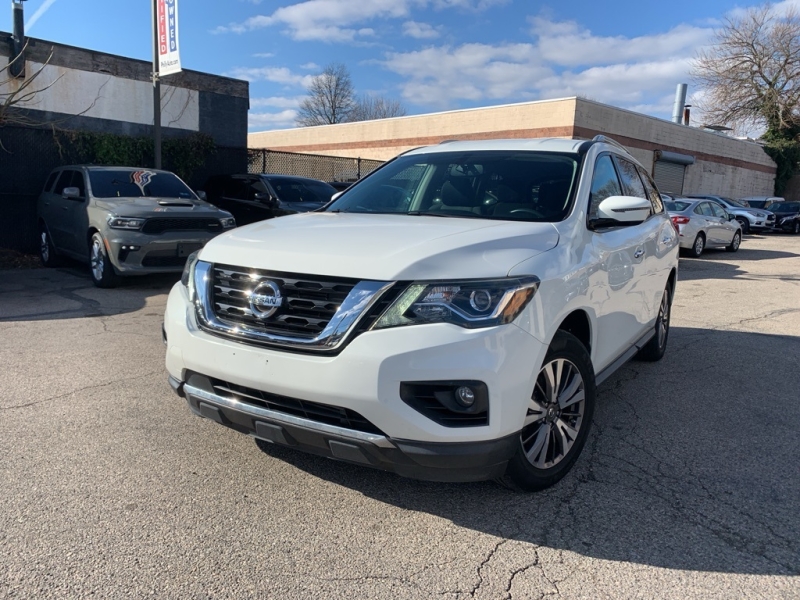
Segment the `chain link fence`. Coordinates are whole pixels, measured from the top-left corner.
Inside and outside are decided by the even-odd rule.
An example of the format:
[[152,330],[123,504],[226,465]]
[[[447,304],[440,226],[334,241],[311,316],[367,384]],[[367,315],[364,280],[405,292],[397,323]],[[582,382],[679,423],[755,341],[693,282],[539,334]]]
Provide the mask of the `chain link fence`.
[[308,177],[324,181],[337,181],[348,182],[357,181],[382,165],[383,161],[368,159],[294,153],[264,149],[248,149],[248,170],[249,174],[270,173]]

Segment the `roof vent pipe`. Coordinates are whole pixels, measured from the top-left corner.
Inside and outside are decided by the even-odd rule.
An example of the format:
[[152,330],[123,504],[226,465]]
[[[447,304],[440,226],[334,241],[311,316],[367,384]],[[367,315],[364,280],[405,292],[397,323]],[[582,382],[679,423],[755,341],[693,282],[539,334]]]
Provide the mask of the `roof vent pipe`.
[[684,114],[684,108],[686,103],[687,89],[687,84],[681,83],[677,85],[674,108],[673,109],[672,121],[677,124],[681,124]]
[[12,76],[18,78],[24,78],[25,74],[25,58],[23,54],[23,50],[25,45],[24,18],[23,3],[26,0],[12,0],[13,35],[12,40],[12,54],[9,60],[9,71]]

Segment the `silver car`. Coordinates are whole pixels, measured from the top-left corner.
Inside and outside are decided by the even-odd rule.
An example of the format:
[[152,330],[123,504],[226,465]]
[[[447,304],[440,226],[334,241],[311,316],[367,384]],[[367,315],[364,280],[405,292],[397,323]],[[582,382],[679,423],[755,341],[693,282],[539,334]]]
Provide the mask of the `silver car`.
[[728,214],[733,214],[742,227],[742,234],[748,234],[752,230],[764,230],[771,229],[775,224],[775,218],[774,214],[766,210],[751,208],[744,202],[721,196],[714,195],[688,194],[686,198],[693,199],[700,199],[713,200],[725,210]]
[[701,200],[690,198],[676,198],[664,203],[673,223],[678,231],[680,248],[691,256],[700,257],[706,247],[724,247],[727,251],[736,252],[741,244],[742,234],[742,228],[735,215],[727,213],[720,204],[709,200]]
[[97,287],[114,287],[119,276],[182,271],[186,258],[220,232],[236,226],[232,215],[202,200],[172,172],[121,167],[69,166],[55,169],[49,177],[37,205],[40,236],[40,256],[44,266],[56,266],[62,255],[90,263],[91,278]]

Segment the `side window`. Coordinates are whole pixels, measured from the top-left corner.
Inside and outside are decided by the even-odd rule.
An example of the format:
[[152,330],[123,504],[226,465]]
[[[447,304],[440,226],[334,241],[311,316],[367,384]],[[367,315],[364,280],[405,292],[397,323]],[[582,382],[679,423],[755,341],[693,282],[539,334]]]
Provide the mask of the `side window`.
[[618,166],[623,188],[625,195],[642,198],[649,198],[642,183],[637,170],[636,165],[622,158],[614,157]]
[[714,215],[713,211],[711,207],[711,203],[707,202],[705,202],[700,205],[701,212],[703,215],[713,217]]
[[72,171],[66,170],[61,172],[57,182],[56,187],[53,193],[60,195],[62,195],[65,188],[70,186],[70,182],[72,174]]
[[710,203],[712,210],[714,216],[725,219],[727,215],[724,209],[720,206],[714,203]]
[[602,155],[596,160],[592,181],[590,196],[589,218],[593,219],[597,217],[597,208],[602,201],[610,196],[621,195],[621,190],[615,167],[609,155]]
[[656,214],[663,213],[664,209],[663,202],[659,193],[650,175],[642,168],[637,166],[637,169],[639,173],[647,194],[651,201],[653,208],[653,212]]
[[85,186],[83,173],[80,171],[72,171],[72,175],[69,186],[78,188],[79,192],[81,198],[85,198]]
[[231,178],[225,182],[224,187],[223,195],[229,198],[242,200],[246,198],[246,193],[244,181],[240,179]]
[[704,203],[698,203],[693,210],[693,213],[699,215],[703,215],[703,208],[702,208]]
[[56,179],[58,175],[58,172],[54,172],[50,174],[44,187],[44,192],[51,192]]

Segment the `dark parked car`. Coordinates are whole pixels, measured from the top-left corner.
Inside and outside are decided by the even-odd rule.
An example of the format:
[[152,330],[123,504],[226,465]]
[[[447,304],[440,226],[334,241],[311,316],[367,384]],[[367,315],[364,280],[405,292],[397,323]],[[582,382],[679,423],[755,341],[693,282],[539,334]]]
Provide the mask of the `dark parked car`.
[[774,213],[776,218],[775,223],[776,229],[791,232],[795,234],[800,234],[800,202],[795,201],[791,202],[780,202],[770,205],[770,211]]
[[208,201],[222,209],[231,212],[239,226],[275,217],[316,210],[329,202],[337,190],[328,184],[314,179],[295,176],[271,174],[254,174],[252,175],[238,175],[216,176],[209,179],[204,188]]

